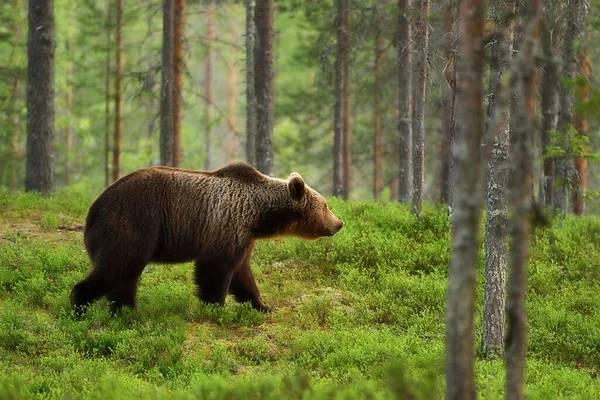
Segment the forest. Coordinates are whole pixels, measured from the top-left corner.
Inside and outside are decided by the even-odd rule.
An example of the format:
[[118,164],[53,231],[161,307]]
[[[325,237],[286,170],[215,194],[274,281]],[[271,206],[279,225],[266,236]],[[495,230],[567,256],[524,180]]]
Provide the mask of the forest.
[[[580,0],[156,0],[6,0],[0,4],[0,398],[355,399],[600,398],[600,217],[598,165],[600,142],[600,49],[593,44],[600,36],[600,2]],[[82,234],[91,203],[110,185],[137,169],[159,165],[212,172],[238,161],[245,161],[267,176],[285,179],[294,171],[326,199],[330,208],[346,225],[337,235],[308,242],[295,237],[258,240],[251,261],[253,273],[270,310],[264,313],[228,297],[223,307],[199,301],[194,284],[194,262],[147,265],[139,282],[137,307],[113,313],[106,299],[89,306],[82,318],[73,313],[68,293],[91,269]]]

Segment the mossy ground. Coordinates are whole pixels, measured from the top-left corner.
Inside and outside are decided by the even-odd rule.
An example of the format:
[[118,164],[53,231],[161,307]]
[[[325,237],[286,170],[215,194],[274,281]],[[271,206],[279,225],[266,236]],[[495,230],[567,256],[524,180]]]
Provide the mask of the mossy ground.
[[[330,206],[347,224],[337,237],[310,242],[293,239],[263,241],[256,247],[252,266],[263,296],[274,311],[265,315],[230,299],[224,308],[204,305],[195,298],[191,263],[178,265],[149,265],[141,278],[137,309],[111,317],[105,299],[91,307],[82,321],[72,318],[68,297],[72,286],[86,275],[90,267],[77,226],[82,224],[87,210],[97,191],[69,189],[50,197],[0,191],[0,398],[205,398],[209,399],[280,398],[440,398],[444,392],[444,312],[450,248],[450,221],[444,210],[428,207],[419,219],[401,205],[330,200]],[[600,218],[569,218],[565,221],[556,220],[552,229],[537,229],[532,237],[527,304],[529,323],[526,398],[597,398],[600,394],[600,236]],[[502,398],[505,371],[502,360],[481,360],[478,351],[476,365],[477,388],[481,398]],[[482,256],[479,269],[476,317],[476,349],[480,348],[482,289]]]

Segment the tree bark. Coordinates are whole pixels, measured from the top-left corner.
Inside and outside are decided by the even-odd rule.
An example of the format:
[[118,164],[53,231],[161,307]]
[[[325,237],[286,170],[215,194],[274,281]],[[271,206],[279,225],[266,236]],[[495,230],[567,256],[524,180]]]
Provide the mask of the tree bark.
[[[228,63],[227,105],[227,110],[228,130],[226,144],[226,163],[228,164],[234,161],[236,157],[238,142],[236,131],[237,119],[237,95],[238,73],[236,66],[236,62],[238,54],[236,53]],[[229,28],[231,32],[231,36],[237,40],[238,35],[238,30],[235,22],[232,22]]]
[[[66,76],[65,108],[66,119],[65,136],[65,184],[70,184],[71,166],[72,138],[72,77],[73,71],[72,48],[72,38],[69,30],[66,34],[66,51],[67,55]],[[70,8],[70,4],[67,4],[66,17],[67,25],[70,26],[72,22]]]
[[411,108],[412,100],[412,72],[411,51],[411,24],[409,18],[409,11],[411,8],[411,0],[398,0],[399,15],[398,20],[397,62],[398,84],[398,111],[399,115],[398,122],[399,149],[398,150],[400,163],[399,168],[399,182],[398,199],[400,202],[407,203],[411,200],[413,193],[413,168],[412,163],[413,159],[412,152],[413,148],[412,141],[412,112]]
[[205,144],[205,151],[204,170],[211,170],[211,157],[213,114],[213,80],[214,52],[213,44],[215,37],[215,4],[214,0],[209,0],[207,14],[206,41],[207,51],[207,55],[205,63],[205,111],[206,121]]
[[181,132],[183,104],[182,100],[183,88],[184,56],[183,46],[185,30],[185,0],[174,0],[174,41],[173,66],[174,82],[172,98],[173,108],[173,126],[172,165],[175,167],[181,167]]
[[343,150],[343,199],[348,200],[351,189],[351,112],[350,75],[350,41],[349,37],[350,27],[350,15],[347,3],[346,4],[343,17],[344,30],[345,34],[345,46],[343,64],[343,98],[344,96],[343,105],[344,109],[343,114],[343,138],[342,142]]
[[255,30],[252,16],[253,14],[253,0],[246,0],[246,31],[245,35],[246,51],[246,136],[246,161],[252,165],[256,165],[256,100],[254,86],[255,86],[254,71],[254,55],[255,47],[254,40]]
[[343,196],[343,159],[344,107],[344,61],[346,48],[347,34],[344,24],[345,19],[344,16],[346,5],[346,0],[336,0],[336,29],[337,33],[336,56],[335,71],[336,69],[335,82],[335,97],[334,120],[333,170],[333,196]]
[[496,129],[485,136],[493,137],[493,142],[488,167],[488,175],[486,195],[487,216],[486,221],[484,302],[482,339],[482,351],[484,358],[502,355],[504,346],[506,275],[508,250],[506,233],[508,218],[508,195],[507,190],[510,166],[508,158],[510,131],[510,104],[500,104],[497,97],[502,89],[503,77],[508,68],[511,57],[513,37],[513,22],[505,19],[515,11],[514,0],[495,0],[492,12],[492,17],[502,35],[497,35],[493,44],[490,66],[488,121],[497,113],[499,120],[494,126],[487,124],[487,130]]
[[555,205],[565,216],[567,212],[569,185],[572,166],[570,162],[570,148],[569,132],[571,127],[573,114],[573,94],[567,82],[573,81],[576,61],[576,55],[574,49],[574,43],[577,38],[579,31],[578,27],[579,19],[580,0],[568,0],[566,19],[567,23],[565,35],[563,41],[564,46],[562,55],[563,63],[563,76],[561,80],[560,91],[560,108],[558,126],[558,130],[561,136],[561,147],[565,151],[565,155],[557,160],[557,177],[560,181],[558,190],[555,193]]
[[29,28],[27,47],[28,64],[27,69],[27,146],[25,190],[46,193],[54,191],[55,178],[54,173],[54,63],[55,37],[53,0],[29,0],[28,24]]
[[173,166],[173,131],[174,133],[173,108],[174,77],[173,72],[173,48],[174,38],[173,34],[174,18],[174,13],[173,0],[163,0],[163,32],[162,55],[162,73],[161,94],[160,117],[160,151],[161,165],[168,166]]
[[[541,38],[542,46],[543,65],[542,68],[544,72],[542,76],[541,89],[541,112],[542,116],[541,131],[541,138],[542,154],[546,154],[546,149],[551,143],[551,134],[557,129],[559,106],[559,85],[560,81],[558,60],[556,58],[554,50],[553,35],[545,22],[542,26]],[[543,161],[543,174],[540,189],[542,192],[540,199],[546,207],[554,207],[555,159],[547,159]]]
[[443,49],[443,55],[446,61],[446,64],[443,71],[444,84],[442,84],[442,103],[443,109],[442,132],[440,144],[439,159],[439,202],[444,203],[448,203],[449,199],[449,183],[450,133],[452,121],[452,111],[454,87],[455,86],[454,77],[455,61],[454,52],[453,29],[456,18],[456,5],[454,0],[446,0],[444,7],[444,19],[445,31]]
[[382,114],[381,99],[382,59],[383,54],[382,31],[382,5],[380,0],[376,0],[374,8],[375,40],[375,53],[374,102],[374,121],[373,164],[373,198],[378,201],[382,187],[381,164],[381,112]]
[[483,43],[485,6],[483,0],[463,0],[461,6],[460,47],[457,67],[460,71],[460,80],[457,87],[457,118],[462,122],[457,125],[456,137],[452,144],[452,151],[454,162],[455,188],[452,227],[452,251],[449,278],[446,321],[446,399],[475,399],[473,340],[474,341],[473,319],[474,315],[475,281],[479,243],[479,224],[484,194],[476,192],[481,188],[482,173],[480,144],[483,136],[483,88],[482,81],[484,60]]
[[257,124],[256,131],[256,160],[258,170],[267,175],[272,175],[274,159],[273,146],[273,113],[274,109],[273,100],[273,38],[274,34],[273,23],[274,0],[256,0],[255,13],[255,23],[258,39],[254,64]]
[[122,65],[122,53],[123,49],[122,40],[123,14],[124,0],[117,0],[116,13],[116,44],[115,67],[115,101],[115,113],[114,115],[115,125],[113,141],[113,182],[120,178],[120,162],[121,140],[122,125],[121,106],[121,91],[123,70]]
[[105,79],[105,122],[104,155],[105,187],[108,187],[110,183],[110,126],[111,122],[110,117],[110,86],[111,64],[111,59],[110,55],[111,49],[111,17],[112,19],[110,0],[107,9],[106,34],[106,66],[105,70],[106,74]]
[[[582,46],[578,50],[577,54],[579,70],[578,73],[581,79],[576,83],[576,102],[584,104],[589,101],[589,82],[591,74],[591,69],[590,50],[589,45],[591,41],[591,31],[586,29],[587,9],[582,3],[580,13],[580,30],[584,32]],[[573,212],[578,215],[582,215],[585,210],[585,200],[588,184],[588,162],[587,158],[580,156],[576,156],[574,163],[577,172],[574,184],[573,201]],[[574,125],[578,136],[587,136],[589,125],[587,114],[575,111],[574,118]]]
[[415,41],[416,52],[415,69],[418,74],[418,80],[417,85],[414,89],[413,152],[413,187],[412,212],[418,215],[422,213],[424,193],[424,153],[425,149],[424,130],[425,104],[428,62],[429,26],[428,19],[430,8],[430,0],[420,0],[419,9],[419,14],[416,26],[417,31]]
[[527,332],[525,303],[526,281],[530,224],[529,219],[532,205],[533,187],[534,134],[535,130],[537,93],[536,80],[536,60],[538,49],[540,0],[530,0],[524,12],[522,27],[522,42],[516,68],[520,76],[517,82],[518,104],[515,115],[515,128],[512,139],[511,154],[514,170],[511,175],[511,203],[514,209],[510,223],[512,238],[509,266],[509,280],[507,304],[508,330],[506,340],[506,399],[522,399],[526,349],[526,336]]

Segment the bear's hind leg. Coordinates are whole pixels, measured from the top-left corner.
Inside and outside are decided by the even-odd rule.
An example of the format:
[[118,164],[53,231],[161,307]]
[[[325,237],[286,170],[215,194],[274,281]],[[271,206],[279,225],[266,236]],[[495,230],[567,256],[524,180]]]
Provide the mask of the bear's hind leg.
[[258,310],[264,312],[268,312],[269,308],[262,300],[260,293],[256,284],[255,279],[250,268],[249,260],[246,260],[238,266],[233,275],[229,289],[229,292],[234,295],[237,302],[245,302],[250,301],[253,307]]
[[106,294],[108,286],[103,278],[93,271],[89,276],[75,285],[70,294],[70,302],[77,315],[80,316],[85,308],[101,297]]
[[111,312],[116,313],[123,307],[127,307],[134,309],[136,305],[136,299],[138,283],[138,277],[125,280],[121,282],[107,294],[107,298],[110,303]]

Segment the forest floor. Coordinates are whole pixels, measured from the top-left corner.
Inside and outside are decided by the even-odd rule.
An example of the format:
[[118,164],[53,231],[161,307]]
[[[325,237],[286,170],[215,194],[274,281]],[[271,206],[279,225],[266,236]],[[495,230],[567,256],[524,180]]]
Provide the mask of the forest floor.
[[[444,389],[444,314],[450,247],[450,219],[442,208],[427,207],[419,219],[401,205],[330,200],[331,209],[347,223],[337,236],[309,242],[293,239],[260,241],[251,263],[263,297],[273,311],[265,315],[229,298],[224,307],[206,306],[195,297],[191,263],[176,265],[149,265],[143,273],[138,294],[138,309],[111,316],[106,299],[94,304],[80,321],[73,318],[69,305],[69,290],[89,272],[90,264],[83,247],[80,229],[94,194],[70,189],[49,197],[0,190],[0,398],[205,398],[209,399],[352,398],[443,398]],[[570,217],[563,221],[556,219],[552,228],[537,229],[532,236],[527,303],[529,322],[525,396],[530,399],[567,398],[598,399],[600,389],[600,219]],[[504,391],[504,361],[480,359],[483,258],[480,254],[476,315],[476,374],[478,395],[483,398],[502,398]]]

